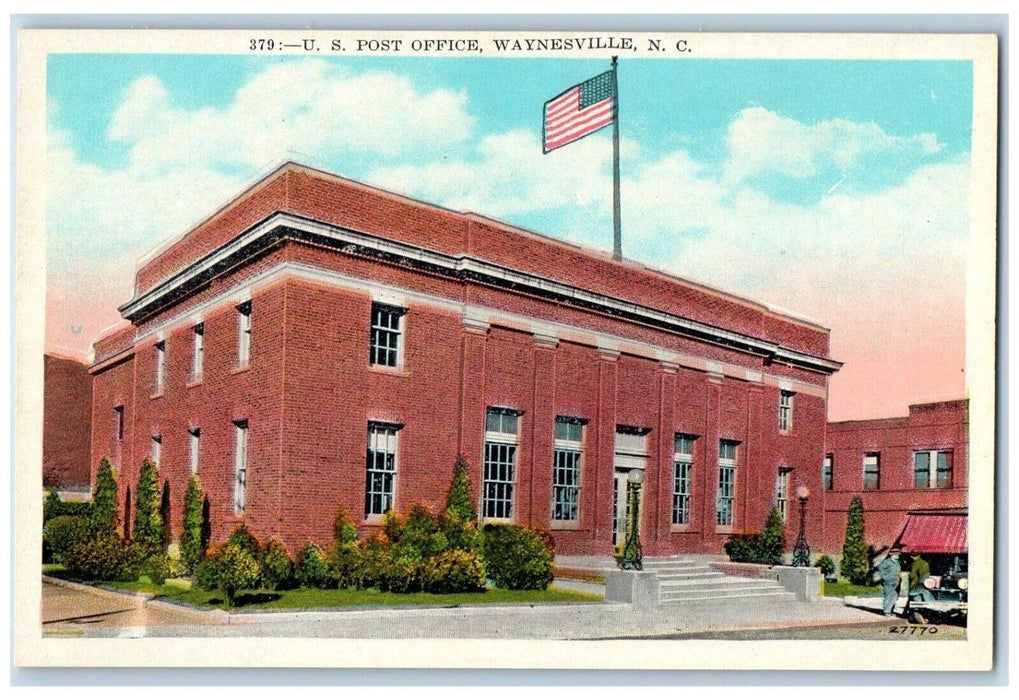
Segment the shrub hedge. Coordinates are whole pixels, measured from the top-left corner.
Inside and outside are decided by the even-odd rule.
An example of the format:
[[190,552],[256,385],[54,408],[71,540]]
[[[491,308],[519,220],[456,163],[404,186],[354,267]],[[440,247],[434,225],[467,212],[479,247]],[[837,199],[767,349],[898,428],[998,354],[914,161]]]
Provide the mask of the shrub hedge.
[[53,560],[61,564],[65,554],[72,544],[90,538],[93,529],[88,518],[80,515],[61,515],[53,518],[45,525],[43,535],[45,541],[50,551]]
[[293,578],[293,565],[283,545],[278,540],[272,539],[262,548],[261,563],[261,582],[263,586],[271,590],[285,589],[291,585]]
[[137,579],[138,574],[139,548],[135,545],[127,543],[112,532],[100,530],[91,530],[89,535],[71,543],[63,553],[62,563],[72,574],[88,580],[100,581],[107,580],[125,581]]
[[486,579],[484,565],[476,553],[457,549],[450,549],[428,560],[422,568],[420,577],[422,589],[427,592],[439,593],[482,592],[486,590]]
[[488,524],[483,527],[481,555],[487,575],[498,587],[514,590],[545,590],[553,578],[553,563],[554,552],[548,536],[542,533],[515,525]]

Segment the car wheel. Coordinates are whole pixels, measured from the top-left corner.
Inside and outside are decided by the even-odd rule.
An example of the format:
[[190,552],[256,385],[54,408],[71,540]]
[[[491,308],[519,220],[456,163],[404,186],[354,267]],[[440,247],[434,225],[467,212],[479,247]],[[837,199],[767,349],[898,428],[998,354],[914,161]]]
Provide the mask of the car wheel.
[[913,611],[910,616],[910,620],[914,623],[923,625],[927,624],[928,620],[921,612],[917,611]]

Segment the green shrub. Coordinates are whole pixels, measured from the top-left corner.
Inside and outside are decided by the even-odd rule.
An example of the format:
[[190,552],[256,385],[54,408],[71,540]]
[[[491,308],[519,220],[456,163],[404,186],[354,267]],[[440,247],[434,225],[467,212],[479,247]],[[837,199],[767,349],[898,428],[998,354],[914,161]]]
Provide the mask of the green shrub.
[[841,575],[855,585],[865,585],[869,583],[868,578],[869,565],[868,558],[868,549],[864,536],[864,516],[862,500],[857,496],[852,499],[849,506],[841,564]]
[[389,556],[388,551],[388,542],[383,538],[377,535],[372,535],[360,546],[361,554],[361,564],[359,574],[360,579],[359,586],[364,589],[373,588],[379,588],[383,579],[384,571],[388,563]]
[[159,511],[158,476],[156,466],[150,459],[146,458],[141,465],[135,499],[134,527],[132,533],[132,539],[138,546],[150,553],[161,552],[163,535],[162,521]]
[[395,544],[390,545],[382,562],[380,579],[377,587],[382,591],[397,593],[407,593],[420,591],[420,571],[423,565],[423,559],[419,550],[412,546]]
[[261,547],[258,541],[250,532],[245,523],[240,523],[232,532],[227,541],[226,545],[236,545],[245,551],[257,560],[261,554]]
[[295,558],[294,575],[298,585],[308,588],[332,588],[332,582],[327,569],[324,555],[322,550],[318,545],[308,542],[299,549]]
[[364,563],[364,558],[362,550],[355,541],[349,542],[334,541],[328,552],[326,565],[329,577],[340,588],[362,587],[362,570]]
[[763,548],[763,536],[759,533],[736,533],[729,536],[724,546],[725,551],[732,562],[740,562],[761,563],[761,552]]
[[834,561],[828,554],[822,554],[816,559],[814,566],[819,569],[823,576],[827,579],[832,578],[836,572],[836,566]]
[[137,579],[138,572],[139,551],[137,547],[124,541],[113,532],[92,530],[88,537],[81,538],[70,544],[63,555],[63,565],[74,575],[91,581],[102,581],[106,580],[127,581]]
[[44,528],[44,539],[50,549],[53,560],[59,563],[63,561],[64,555],[73,543],[87,539],[93,534],[93,528],[88,518],[80,516],[62,515],[54,518],[48,522]]
[[198,476],[192,476],[189,480],[185,495],[185,501],[183,513],[183,526],[180,543],[181,560],[186,570],[194,572],[204,555],[204,544],[202,534],[202,499],[201,484]]
[[481,554],[487,576],[499,587],[515,590],[545,590],[553,578],[553,567],[554,550],[550,543],[550,538],[539,532],[518,526],[487,524],[483,529],[482,549]]
[[218,586],[231,606],[235,604],[237,593],[242,590],[257,587],[261,571],[257,560],[247,551],[236,544],[227,543],[218,557]]
[[169,576],[170,572],[168,557],[165,554],[160,553],[153,554],[144,559],[139,568],[138,573],[148,577],[153,584],[159,585],[163,585]]
[[85,501],[80,502],[74,501],[62,501],[55,490],[50,492],[44,500],[43,509],[43,520],[44,524],[57,517],[64,516],[69,516],[90,517],[92,508],[91,502]]
[[769,510],[761,536],[759,558],[760,563],[776,565],[783,563],[785,547],[785,543],[783,531],[784,523],[781,513],[776,506]]
[[195,585],[200,589],[206,591],[216,591],[219,587],[219,552],[212,551],[198,563],[194,569]]
[[390,509],[383,514],[381,525],[382,531],[389,543],[394,543],[398,542],[402,539],[404,526],[402,520]]
[[263,550],[261,559],[262,579],[262,585],[274,591],[287,588],[293,578],[293,565],[283,545],[277,540],[271,539],[266,544]]
[[101,459],[98,469],[91,511],[92,522],[98,528],[116,532],[119,526],[118,517],[118,486],[109,460],[105,457]]
[[356,541],[357,537],[357,530],[345,506],[340,505],[337,509],[334,516],[333,535],[333,541],[340,543],[352,543]]
[[414,504],[409,510],[403,527],[402,538],[395,542],[402,546],[413,548],[423,560],[438,554],[448,548],[448,541],[442,532],[436,519],[426,507],[420,504]]
[[432,593],[453,593],[484,592],[486,589],[485,567],[475,552],[452,549],[444,552],[426,561],[420,572],[421,586],[424,591]]

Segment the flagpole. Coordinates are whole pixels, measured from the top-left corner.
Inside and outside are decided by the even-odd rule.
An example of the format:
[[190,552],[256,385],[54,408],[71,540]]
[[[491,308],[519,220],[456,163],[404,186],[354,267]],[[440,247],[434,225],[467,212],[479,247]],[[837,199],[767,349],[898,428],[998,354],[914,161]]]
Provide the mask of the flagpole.
[[612,72],[612,85],[614,98],[613,131],[613,224],[614,228],[613,249],[613,258],[618,261],[622,259],[621,226],[620,193],[620,169],[619,146],[619,99],[617,73],[617,56],[613,56],[611,60]]

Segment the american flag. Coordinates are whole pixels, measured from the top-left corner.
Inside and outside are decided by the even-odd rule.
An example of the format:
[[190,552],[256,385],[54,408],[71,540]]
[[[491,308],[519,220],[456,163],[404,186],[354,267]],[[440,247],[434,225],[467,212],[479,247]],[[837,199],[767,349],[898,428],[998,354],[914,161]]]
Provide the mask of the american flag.
[[557,148],[564,146],[612,123],[615,116],[615,92],[613,71],[607,71],[569,89],[544,104],[543,137],[543,152],[547,153]]

